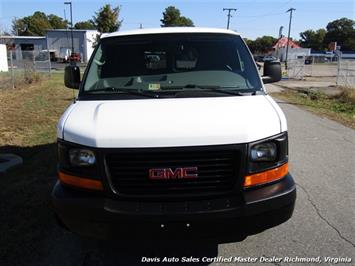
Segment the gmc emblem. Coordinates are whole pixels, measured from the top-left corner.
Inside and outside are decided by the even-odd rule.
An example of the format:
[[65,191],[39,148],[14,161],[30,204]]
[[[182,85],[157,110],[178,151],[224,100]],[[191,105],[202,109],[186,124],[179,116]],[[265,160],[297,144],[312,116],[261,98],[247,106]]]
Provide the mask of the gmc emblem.
[[191,179],[199,177],[197,172],[198,168],[196,167],[184,167],[182,168],[175,168],[175,171],[170,168],[157,168],[149,169],[149,178],[155,180],[159,180],[180,179]]

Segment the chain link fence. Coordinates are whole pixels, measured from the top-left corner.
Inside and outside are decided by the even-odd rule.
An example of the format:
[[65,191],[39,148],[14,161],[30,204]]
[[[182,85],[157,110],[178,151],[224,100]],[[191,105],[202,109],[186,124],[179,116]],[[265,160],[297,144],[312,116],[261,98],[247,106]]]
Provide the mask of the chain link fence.
[[48,51],[49,50],[31,50],[27,51],[18,49],[14,50],[8,50],[8,60],[9,66],[10,68],[19,69],[23,69],[30,66],[32,68],[37,72],[50,72],[51,70],[51,66],[50,55]]
[[334,82],[334,85],[352,88],[355,88],[355,59],[347,59],[340,57],[335,57],[332,61],[317,63],[317,60],[311,60],[311,62],[306,63],[308,59],[302,58],[288,60],[287,77],[291,79],[304,80],[320,81],[321,82],[326,81],[330,81]]
[[336,83],[339,87],[340,86],[355,88],[355,59],[345,59],[341,58],[338,62],[337,74]]
[[51,65],[50,56],[48,50],[32,50],[8,49],[7,52],[8,72],[1,73],[0,78],[0,88],[13,88],[20,87],[25,84],[30,84],[37,81],[42,77],[47,76],[51,73]]
[[288,60],[287,65],[287,74],[288,78],[295,79],[303,79],[305,75],[305,62],[304,58],[299,58],[297,59],[292,59]]

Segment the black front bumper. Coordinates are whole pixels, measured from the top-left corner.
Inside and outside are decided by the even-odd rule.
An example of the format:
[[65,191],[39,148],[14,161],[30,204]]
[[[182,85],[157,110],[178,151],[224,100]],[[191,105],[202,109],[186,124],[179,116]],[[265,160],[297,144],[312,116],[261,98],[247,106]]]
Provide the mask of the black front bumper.
[[241,199],[231,196],[222,198],[184,201],[152,201],[148,202],[124,201],[109,198],[82,191],[74,190],[64,186],[58,182],[53,189],[52,198],[55,211],[58,218],[69,230],[83,235],[102,239],[119,238],[129,238],[133,235],[139,235],[145,238],[156,238],[160,235],[175,233],[184,238],[188,235],[190,237],[208,236],[220,238],[237,236],[254,234],[287,221],[292,215],[296,197],[296,187],[290,173],[279,182],[258,188],[244,191]]

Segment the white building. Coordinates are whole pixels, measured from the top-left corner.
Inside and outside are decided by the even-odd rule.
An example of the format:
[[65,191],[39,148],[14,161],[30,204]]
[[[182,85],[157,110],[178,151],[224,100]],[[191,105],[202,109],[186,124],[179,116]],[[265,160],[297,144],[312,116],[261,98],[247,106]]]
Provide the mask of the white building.
[[[311,55],[311,49],[309,48],[290,48],[289,46],[288,53],[288,60],[295,60],[300,58],[304,58]],[[286,47],[282,47],[284,48],[279,48],[276,50],[275,51],[275,56],[280,59],[281,62],[284,62],[286,59]]]
[[7,48],[12,50],[13,52],[13,59],[16,60],[21,60],[27,57],[30,54],[27,52],[34,51],[40,51],[46,49],[47,45],[46,44],[46,37],[42,36],[0,36],[0,44],[4,44],[8,47]]
[[6,45],[2,44],[0,44],[0,72],[7,72],[8,70],[7,54]]
[[[66,29],[56,29],[46,31],[46,36],[0,36],[0,44],[6,44],[8,48],[13,50],[13,60],[21,60],[32,53],[35,58],[41,51],[49,49],[51,54],[51,59],[59,58],[62,50],[71,50],[72,46],[71,35],[71,31]],[[74,52],[80,54],[81,60],[83,62],[88,62],[93,51],[96,38],[99,32],[95,30],[73,30],[73,36]]]
[[[96,40],[96,36],[100,33],[95,30],[73,30],[73,37],[74,53],[79,53],[82,61],[86,63],[89,59],[94,49],[94,45]],[[48,49],[52,51],[52,50],[56,51],[57,58],[62,50],[71,49],[72,44],[71,37],[71,31],[66,29],[56,29],[54,30],[48,30],[46,34],[46,38],[48,46]]]
[[278,58],[279,58],[281,62],[285,61],[286,59],[286,52],[287,48],[286,48],[288,45],[288,60],[294,60],[299,58],[303,58],[310,55],[312,49],[308,48],[302,48],[295,42],[291,40],[289,40],[285,37],[280,37],[273,47],[274,50],[273,55]]

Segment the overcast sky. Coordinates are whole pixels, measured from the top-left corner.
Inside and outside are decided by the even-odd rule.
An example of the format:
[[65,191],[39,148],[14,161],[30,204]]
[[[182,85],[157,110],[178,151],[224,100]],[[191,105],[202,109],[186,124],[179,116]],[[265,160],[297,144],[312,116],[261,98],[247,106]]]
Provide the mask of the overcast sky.
[[[163,11],[167,6],[172,5],[180,9],[182,15],[191,18],[196,26],[225,28],[227,20],[227,12],[223,12],[223,8],[238,8],[231,19],[230,28],[239,32],[245,37],[252,39],[264,35],[278,36],[280,26],[284,27],[283,35],[287,35],[289,15],[286,11],[291,7],[296,8],[293,18],[291,36],[299,40],[299,33],[308,29],[325,28],[328,22],[342,17],[354,19],[355,15],[355,0],[274,0],[270,1],[264,0],[207,1],[195,0],[166,1],[162,0],[153,1],[135,0],[128,1],[72,0],[73,6],[73,22],[90,19],[98,9],[106,3],[116,6],[121,5],[120,19],[124,19],[121,30],[138,28],[141,22],[144,28],[159,27]],[[20,1],[14,0],[0,0],[0,28],[10,31],[12,18],[27,16],[38,10],[47,14],[51,13],[63,17],[66,12],[66,17],[70,18],[69,8],[63,4],[64,0],[24,0]]]

